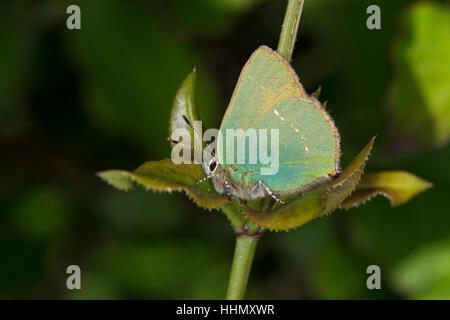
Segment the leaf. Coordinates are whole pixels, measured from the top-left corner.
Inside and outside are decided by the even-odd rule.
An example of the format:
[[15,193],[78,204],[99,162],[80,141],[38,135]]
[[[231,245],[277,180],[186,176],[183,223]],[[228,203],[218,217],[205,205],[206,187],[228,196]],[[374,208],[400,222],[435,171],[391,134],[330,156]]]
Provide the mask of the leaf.
[[242,208],[248,219],[262,227],[272,230],[289,230],[300,226],[308,222],[317,216],[330,213],[336,209],[343,200],[349,196],[358,184],[374,142],[375,136],[343,172],[336,178],[325,184],[323,184],[290,203],[268,212],[257,212],[246,206]]
[[326,208],[323,214],[328,214],[335,210],[355,189],[359,182],[369,155],[374,143],[375,138],[374,136],[371,140],[350,164],[336,179],[331,180],[328,184],[329,191],[328,192],[326,204]]
[[[178,129],[184,129],[191,133],[191,143],[197,143],[198,146],[203,146],[202,137],[195,135],[193,130],[189,127],[183,117],[186,117],[191,124],[195,127],[195,121],[199,120],[195,107],[194,98],[194,93],[196,78],[196,68],[185,78],[177,92],[173,104],[169,122],[169,133],[171,137],[174,131]],[[172,146],[176,144],[172,144]]]
[[397,206],[406,202],[416,195],[432,187],[431,183],[424,180],[411,173],[403,171],[388,171],[384,172],[367,174],[362,177],[361,183],[357,186],[357,190],[340,205],[344,208],[349,208],[357,206],[362,203],[377,195],[382,195],[386,197],[390,200],[392,206]]
[[169,159],[165,159],[160,161],[154,161],[145,163],[133,172],[122,170],[111,170],[98,173],[99,177],[120,190],[130,190],[135,182],[147,189],[166,192],[179,191],[184,191],[196,204],[208,210],[220,208],[228,202],[228,198],[216,194],[212,186],[210,180],[197,185],[197,182],[205,176],[200,165],[194,164],[175,164]]
[[243,210],[249,220],[264,228],[277,231],[293,229],[302,225],[310,221],[323,211],[325,206],[325,199],[324,197],[326,193],[323,186],[319,186],[319,187],[294,201],[282,206],[275,210],[268,212],[257,212],[247,206],[243,205]]
[[[408,137],[415,138],[408,144],[414,147],[419,142],[426,145],[445,145],[450,139],[450,85],[450,11],[448,6],[430,2],[421,2],[412,7],[404,19],[402,32],[394,48],[395,58],[396,75],[392,90],[392,118],[396,129]],[[406,141],[400,141],[403,146]]]
[[319,100],[321,93],[322,89],[320,85],[311,95],[313,97],[318,100]]
[[97,177],[98,176],[105,181],[114,187],[122,191],[127,191],[133,188],[134,182],[132,178],[130,176],[131,173],[127,171],[123,170],[106,170],[108,171],[104,171],[97,173]]

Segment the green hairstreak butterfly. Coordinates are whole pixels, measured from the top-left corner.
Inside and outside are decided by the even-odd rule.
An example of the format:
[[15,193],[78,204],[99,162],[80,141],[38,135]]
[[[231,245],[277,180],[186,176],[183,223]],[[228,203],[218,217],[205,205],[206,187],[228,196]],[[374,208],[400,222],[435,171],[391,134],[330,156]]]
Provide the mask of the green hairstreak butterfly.
[[[340,154],[339,141],[340,137],[332,119],[316,99],[305,92],[295,72],[288,62],[276,52],[266,46],[261,46],[251,56],[243,68],[218,133],[226,142],[227,132],[239,128],[243,130],[278,129],[278,171],[274,174],[262,174],[261,169],[268,166],[259,160],[255,163],[241,163],[224,161],[225,141],[222,148],[217,148],[216,153],[205,157],[202,167],[208,177],[212,179],[214,187],[218,193],[245,200],[255,199],[270,196],[280,202],[279,196],[305,191],[329,179],[339,171],[339,162]],[[237,143],[231,152],[236,156],[243,150],[237,150]]]

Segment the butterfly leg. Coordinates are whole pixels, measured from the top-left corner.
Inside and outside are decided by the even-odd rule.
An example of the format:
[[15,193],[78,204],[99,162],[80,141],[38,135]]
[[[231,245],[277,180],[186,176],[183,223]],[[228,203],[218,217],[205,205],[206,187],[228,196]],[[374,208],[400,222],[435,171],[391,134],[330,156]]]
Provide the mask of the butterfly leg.
[[208,175],[197,182],[196,184],[199,184],[215,176],[214,174],[209,174],[211,175]]
[[259,185],[263,187],[266,191],[268,195],[272,197],[275,201],[281,204],[286,204],[285,202],[277,198],[270,189],[260,180],[259,181]]

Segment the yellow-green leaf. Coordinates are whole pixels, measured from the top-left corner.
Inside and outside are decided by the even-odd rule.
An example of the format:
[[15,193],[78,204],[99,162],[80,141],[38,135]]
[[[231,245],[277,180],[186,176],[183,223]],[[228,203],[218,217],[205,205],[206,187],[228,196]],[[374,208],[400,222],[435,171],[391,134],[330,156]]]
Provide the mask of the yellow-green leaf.
[[392,206],[396,206],[408,201],[413,197],[431,187],[433,187],[431,183],[422,179],[411,173],[403,171],[388,171],[384,172],[367,174],[362,177],[361,183],[357,186],[357,190],[347,199],[340,206],[344,208],[349,208],[357,206],[362,203],[377,195],[382,195],[386,197],[390,200]]
[[197,182],[205,176],[200,165],[194,164],[175,164],[169,159],[158,161],[146,162],[135,171],[133,172],[122,170],[111,170],[98,173],[98,176],[115,187],[121,190],[130,190],[135,182],[147,189],[157,191],[167,192],[178,191],[185,191],[190,198],[200,206],[206,209],[214,209],[219,208],[228,202],[228,198],[216,194],[209,180],[197,185]]
[[99,177],[114,187],[122,191],[127,191],[133,188],[134,182],[131,176],[133,174],[128,171],[122,170],[108,170],[106,171],[98,172],[97,175]]

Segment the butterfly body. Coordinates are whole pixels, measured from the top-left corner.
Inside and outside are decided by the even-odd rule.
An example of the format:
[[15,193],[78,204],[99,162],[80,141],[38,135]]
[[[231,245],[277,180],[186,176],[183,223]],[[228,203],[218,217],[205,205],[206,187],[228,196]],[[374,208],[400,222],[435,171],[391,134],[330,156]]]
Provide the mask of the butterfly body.
[[[265,46],[261,46],[251,56],[242,71],[229,105],[223,119],[219,132],[223,139],[215,154],[204,161],[203,168],[207,176],[211,178],[217,192],[245,200],[257,199],[269,195],[273,197],[305,191],[327,180],[339,171],[339,135],[331,118],[316,99],[307,95],[291,66],[277,53]],[[238,129],[246,132],[250,129],[256,132],[272,133],[273,137],[267,137],[264,144],[270,152],[278,151],[277,168],[272,174],[267,174],[272,164],[263,159],[259,148],[256,161],[248,161],[251,154],[246,154],[244,163],[237,161],[242,152],[237,146],[241,142],[255,148],[259,147],[246,135],[227,136],[228,131]],[[227,140],[234,139],[235,144],[230,157],[226,150]],[[257,135],[259,144],[261,137]]]

